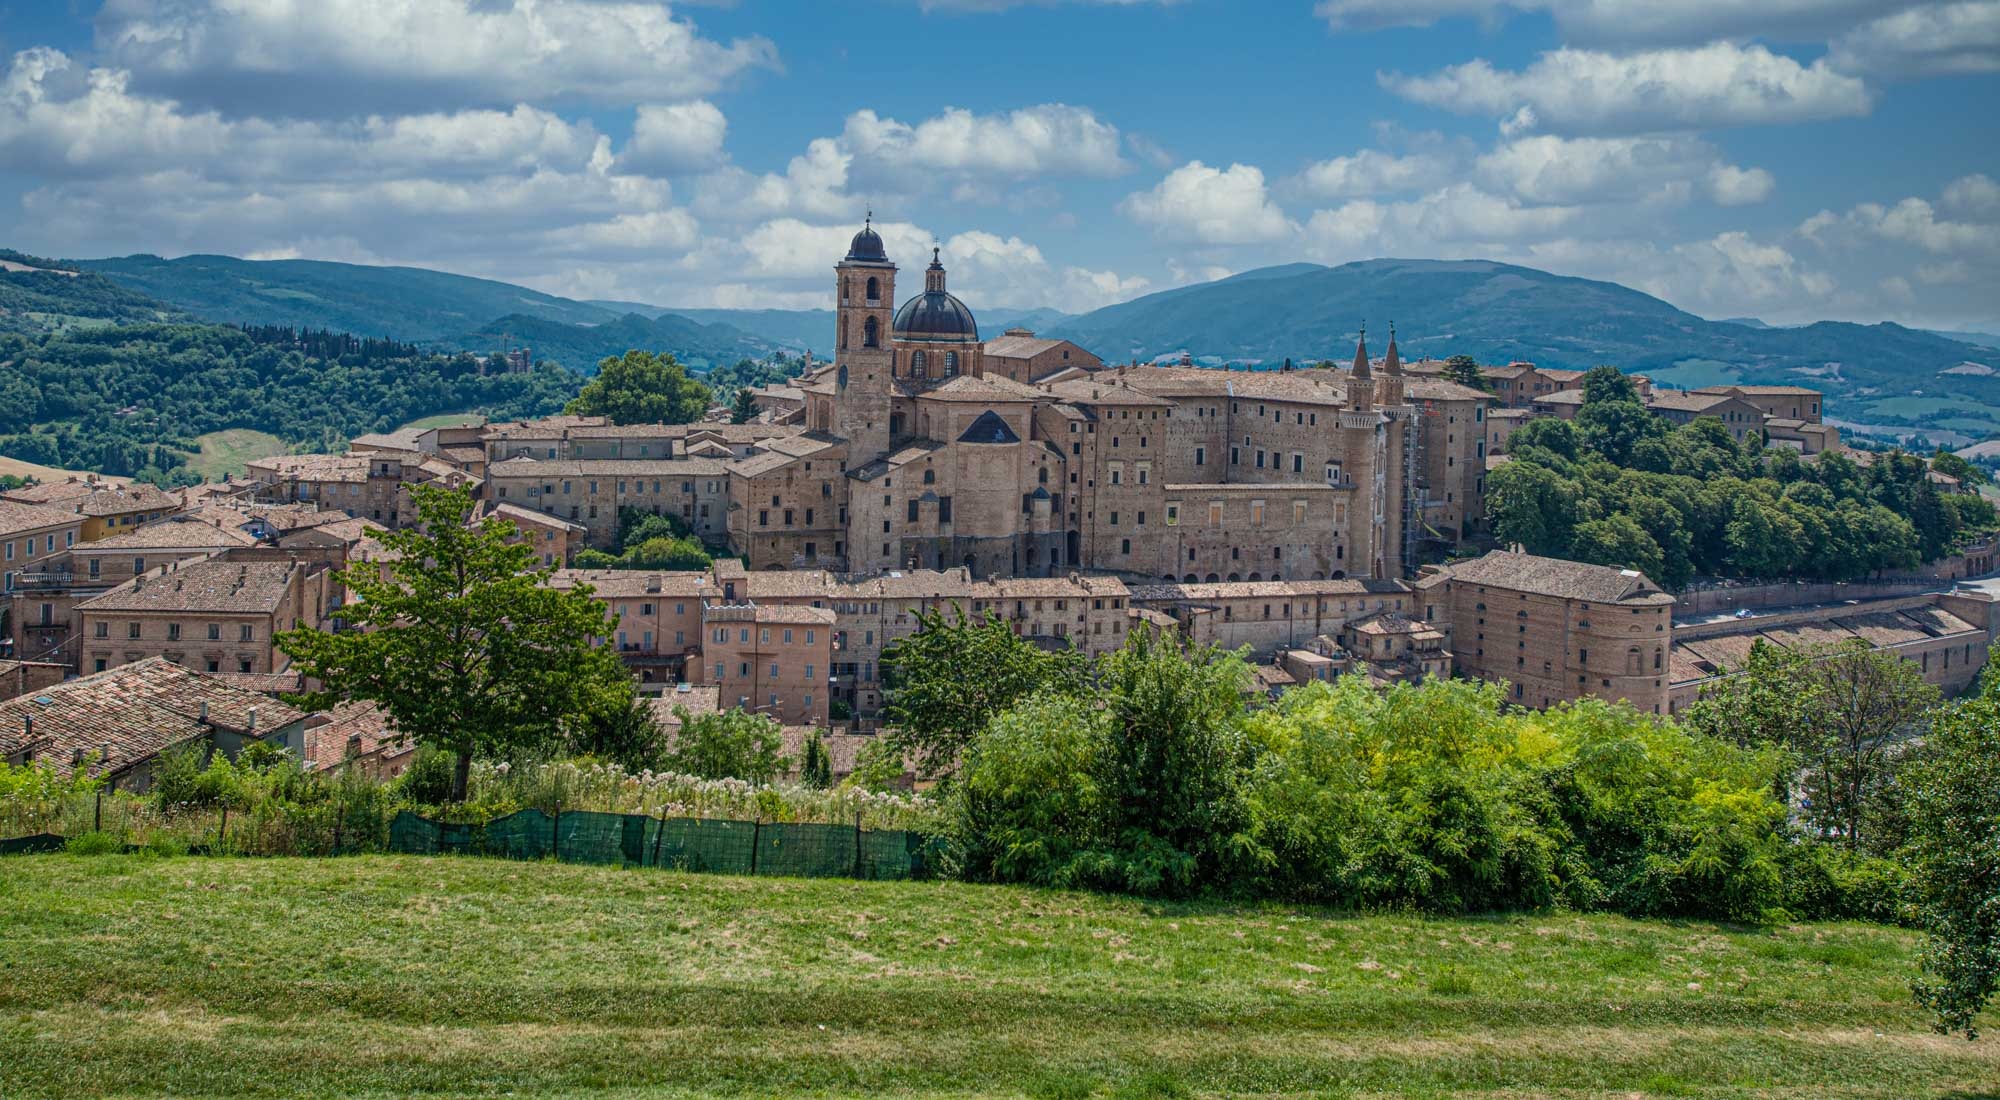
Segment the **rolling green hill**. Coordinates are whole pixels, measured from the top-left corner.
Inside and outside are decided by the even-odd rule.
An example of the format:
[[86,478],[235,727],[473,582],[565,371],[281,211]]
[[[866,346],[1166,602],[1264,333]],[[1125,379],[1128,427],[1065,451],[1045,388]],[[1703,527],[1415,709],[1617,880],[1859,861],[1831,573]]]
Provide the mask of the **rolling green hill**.
[[0,248],[0,331],[36,334],[109,324],[174,320],[182,316],[174,308],[98,275],[63,263]]
[[599,360],[635,349],[671,352],[684,364],[704,368],[767,355],[779,346],[727,325],[706,325],[669,312],[650,319],[635,312],[599,324],[577,325],[520,314],[502,317],[442,342],[454,347],[482,353],[526,345],[538,361],[546,360],[580,372],[593,373]]
[[415,342],[440,341],[481,327],[494,319],[516,314],[577,325],[615,320],[619,313],[505,283],[418,268],[369,266],[306,260],[253,261],[214,255],[194,255],[168,260],[148,254],[77,262],[79,266],[178,307],[203,320],[326,329]]
[[1357,326],[1366,319],[1379,354],[1393,319],[1405,358],[1469,354],[1488,364],[1522,360],[1576,370],[1607,362],[1677,387],[1733,381],[1816,386],[1833,395],[1838,415],[1851,420],[1927,426],[1924,413],[1882,403],[1901,397],[1923,400],[1943,393],[1987,411],[1968,418],[1963,430],[1978,434],[1976,421],[2000,432],[2000,376],[1946,372],[1969,362],[2000,368],[2000,351],[1897,325],[1830,322],[1783,328],[1709,321],[1627,287],[1487,261],[1373,260],[1326,268],[1303,264],[1248,272],[1224,280],[1161,292],[1068,320],[1045,334],[1073,339],[1110,359],[1188,352],[1200,359],[1261,362],[1350,358]]

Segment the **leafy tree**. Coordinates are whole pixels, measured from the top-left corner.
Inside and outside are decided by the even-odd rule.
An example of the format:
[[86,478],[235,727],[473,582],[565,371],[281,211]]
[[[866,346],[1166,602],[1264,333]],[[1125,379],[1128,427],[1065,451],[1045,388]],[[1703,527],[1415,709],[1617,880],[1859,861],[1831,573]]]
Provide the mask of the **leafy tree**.
[[[1635,399],[1631,400],[1586,400],[1575,421],[1579,436],[1589,448],[1619,466],[1631,466],[1642,445],[1665,442],[1668,432],[1668,424]],[[1624,384],[1630,388],[1629,380]]]
[[707,386],[689,377],[673,355],[633,349],[618,357],[607,357],[599,363],[598,372],[565,407],[566,414],[605,416],[614,424],[685,423],[696,421],[708,410],[712,394]]
[[757,409],[754,392],[748,387],[738,389],[732,404],[731,424],[746,424],[757,416]]
[[649,701],[638,694],[628,677],[613,683],[606,683],[580,714],[567,722],[566,745],[572,753],[616,762],[628,771],[639,771],[660,765],[664,754],[666,738]]
[[1662,577],[1665,563],[1663,551],[1654,538],[1629,515],[1618,513],[1607,517],[1585,521],[1576,526],[1570,545],[1570,555],[1574,560],[1636,570],[1654,578]]
[[1105,799],[1111,849],[1098,876],[1132,892],[1183,896],[1226,879],[1248,858],[1250,814],[1244,787],[1247,747],[1243,737],[1244,693],[1252,677],[1243,657],[1211,647],[1185,648],[1170,637],[1146,629],[1130,633],[1124,646],[1100,660],[1094,685],[1108,715],[1111,729],[1097,780]]
[[1517,454],[1529,448],[1540,448],[1564,460],[1573,461],[1579,458],[1582,444],[1575,427],[1570,421],[1552,417],[1544,417],[1531,420],[1514,431],[1508,440],[1508,451]]
[[1576,527],[1578,511],[1574,486],[1551,468],[1518,459],[1504,464],[1488,476],[1488,505],[1494,517],[1493,532],[1502,544],[1520,543],[1531,553],[1560,557],[1567,556],[1570,538]]
[[1955,453],[1939,448],[1930,458],[1930,468],[1934,471],[1954,477],[1969,486],[1977,486],[1991,483],[1991,478],[1985,470]]
[[1491,383],[1483,374],[1475,358],[1469,355],[1460,354],[1449,357],[1445,363],[1442,376],[1447,380],[1476,389],[1491,392],[1493,388]]
[[735,778],[761,784],[771,782],[786,770],[781,725],[767,716],[755,714],[740,709],[692,715],[682,706],[674,709],[681,725],[664,760],[670,770],[709,779]]
[[1931,723],[1926,752],[1907,777],[1911,838],[1904,855],[1910,870],[1908,889],[1927,937],[1919,954],[1920,976],[1913,987],[1917,1000],[1934,1014],[1934,1026],[1941,1032],[1963,1032],[1969,1040],[1978,1036],[1977,1017],[2000,989],[2000,670],[1990,659],[1978,695],[1942,708]]
[[1046,651],[1021,638],[995,614],[974,623],[955,605],[949,617],[942,611],[918,611],[918,630],[884,648],[881,665],[885,688],[884,716],[895,748],[914,762],[919,775],[929,778],[950,778],[963,751],[994,717],[1039,690],[1075,690],[1083,681],[1087,662],[1073,649]]
[[832,769],[830,756],[819,731],[815,729],[808,736],[802,751],[801,770],[801,782],[806,786],[818,789],[826,789],[832,787]]
[[339,614],[348,629],[330,632],[309,628],[282,633],[277,642],[301,673],[324,687],[303,697],[307,706],[324,707],[345,698],[375,701],[400,729],[418,732],[419,741],[456,754],[452,798],[462,800],[474,755],[514,755],[550,737],[563,719],[582,713],[609,686],[627,677],[615,653],[595,645],[612,627],[587,585],[563,592],[544,585],[550,569],[537,567],[533,549],[518,539],[515,524],[495,518],[467,525],[473,502],[464,491],[429,486],[413,490],[419,525],[374,534],[394,555],[385,580],[375,563],[363,563],[336,574],[351,596]]
[[1601,364],[1586,372],[1581,383],[1584,405],[1607,403],[1641,403],[1639,392],[1636,385],[1629,376],[1615,367]]

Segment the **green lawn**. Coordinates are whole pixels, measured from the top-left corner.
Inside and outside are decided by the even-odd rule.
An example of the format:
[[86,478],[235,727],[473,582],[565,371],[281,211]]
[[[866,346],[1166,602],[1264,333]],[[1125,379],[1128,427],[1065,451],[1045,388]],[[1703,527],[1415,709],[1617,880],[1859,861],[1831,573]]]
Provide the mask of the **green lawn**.
[[189,457],[189,467],[206,480],[219,481],[225,473],[235,476],[242,476],[247,461],[285,453],[288,447],[282,439],[270,433],[251,429],[228,429],[198,436],[199,451]]
[[402,425],[397,431],[422,430],[439,427],[449,427],[480,423],[484,418],[482,413],[443,413],[416,419]]
[[1960,1097],[2000,1088],[2000,1043],[1933,1036],[1907,996],[1912,936],[1858,924],[1757,929],[1549,914],[1477,920],[1345,916],[1284,907],[1165,906],[1079,894],[941,884],[762,879],[414,856],[317,860],[35,856],[0,862],[0,1091],[8,1095],[518,1095],[1479,1096]]

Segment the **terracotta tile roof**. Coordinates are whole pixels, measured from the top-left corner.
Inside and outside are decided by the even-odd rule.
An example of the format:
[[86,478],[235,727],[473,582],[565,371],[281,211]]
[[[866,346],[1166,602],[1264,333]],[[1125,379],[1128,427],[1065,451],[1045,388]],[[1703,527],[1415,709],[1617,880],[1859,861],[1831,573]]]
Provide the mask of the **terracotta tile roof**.
[[587,531],[587,527],[548,513],[539,511],[511,502],[482,501],[475,509],[472,517],[475,521],[491,517],[577,532]]
[[1732,394],[1705,393],[1673,390],[1656,390],[1646,404],[1649,409],[1667,409],[1698,414],[1733,400],[1741,400]]
[[1191,367],[1136,367],[1115,376],[1123,384],[1163,397],[1234,397],[1240,400],[1301,403],[1325,406],[1346,405],[1346,375],[1338,371],[1314,369],[1287,371],[1230,371]]
[[276,478],[299,481],[335,483],[366,483],[375,458],[365,453],[355,454],[278,455],[246,462],[246,469],[253,477],[266,473]]
[[368,433],[353,437],[349,442],[350,448],[357,447],[375,450],[397,450],[411,452],[418,452],[418,438],[425,430],[406,428],[395,431],[383,433]]
[[88,495],[97,489],[95,484],[80,477],[71,476],[66,478],[26,485],[0,493],[0,499],[32,504],[52,505],[65,504]]
[[254,673],[229,672],[220,672],[207,674],[233,687],[269,695],[287,692],[296,693],[304,690],[304,674],[297,672]]
[[1748,396],[1782,396],[1819,397],[1823,396],[1822,391],[1804,387],[1780,385],[1729,385],[1721,386],[1700,387],[1692,392],[1700,393],[1728,395],[1733,393]]
[[1028,359],[1061,346],[1067,341],[1031,336],[1004,335],[984,343],[984,354],[989,357],[1017,359]]
[[660,695],[648,699],[648,704],[656,720],[670,729],[677,729],[681,723],[677,710],[684,709],[691,718],[720,711],[720,685],[675,684]]
[[148,759],[164,749],[204,735],[211,727],[249,733],[253,720],[258,733],[281,728],[306,717],[301,711],[263,694],[234,686],[218,677],[188,669],[159,658],[148,658],[0,703],[0,756],[12,756],[27,751],[62,774],[68,774],[78,749],[87,754],[106,753],[106,760],[91,767],[94,774],[115,772]]
[[1641,573],[1611,567],[1497,550],[1478,558],[1450,566],[1445,570],[1455,581],[1561,598],[1610,603],[1669,604],[1674,601]]
[[351,756],[365,756],[385,748],[393,755],[399,750],[414,750],[415,740],[396,730],[388,715],[371,701],[350,701],[338,705],[326,713],[327,722],[305,729],[301,763],[308,771],[338,766]]
[[1145,584],[1130,586],[1131,598],[1137,603],[1192,603],[1231,598],[1268,598],[1370,595],[1393,596],[1409,594],[1409,586],[1400,581],[1356,578],[1334,580],[1299,580]]
[[1405,379],[1405,392],[1410,397],[1424,400],[1497,401],[1496,395],[1458,383],[1436,378],[1413,377]]
[[205,550],[257,545],[258,540],[246,532],[233,528],[223,528],[198,520],[175,516],[150,522],[134,529],[78,547],[76,552],[90,554],[107,551],[150,550]]
[[705,571],[660,571],[597,569],[561,569],[552,574],[548,582],[550,587],[567,590],[584,583],[592,587],[594,595],[601,599],[674,598],[701,598],[715,595],[720,589]]
[[1041,385],[1041,391],[1060,400],[1078,405],[1150,407],[1172,407],[1174,402],[1131,386],[1118,384],[1116,379],[1096,376]]
[[998,578],[972,582],[967,589],[970,598],[986,600],[1005,600],[1027,598],[1122,598],[1130,596],[1130,590],[1124,581],[1112,576],[1083,574],[1039,578],[1030,577]]
[[204,560],[156,569],[77,605],[79,610],[91,612],[144,612],[273,613],[286,598],[296,563],[275,561],[247,562]]
[[0,499],[0,537],[67,525],[80,525],[81,519],[76,513],[57,506],[21,503],[17,501]]
[[1039,390],[999,375],[980,377],[962,374],[918,396],[922,399],[949,402],[984,403],[1007,403],[1032,402],[1043,396]]

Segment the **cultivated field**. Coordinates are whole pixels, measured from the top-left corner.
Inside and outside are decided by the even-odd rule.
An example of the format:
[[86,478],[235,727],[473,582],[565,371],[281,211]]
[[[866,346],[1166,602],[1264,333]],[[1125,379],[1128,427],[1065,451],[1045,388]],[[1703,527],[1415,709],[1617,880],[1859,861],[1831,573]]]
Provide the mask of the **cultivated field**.
[[1858,924],[1752,929],[1555,914],[1468,920],[1346,916],[1279,907],[1174,906],[1014,888],[759,879],[463,859],[383,856],[330,860],[29,856],[0,862],[0,1086],[7,1095],[522,1095],[1479,1096],[1980,1097],[2000,1087],[2000,1043],[1933,1036],[1907,998],[1912,936]]
[[227,429],[198,436],[199,451],[189,456],[189,467],[208,481],[220,481],[224,474],[241,477],[248,461],[285,453],[288,445],[276,435],[253,429]]

